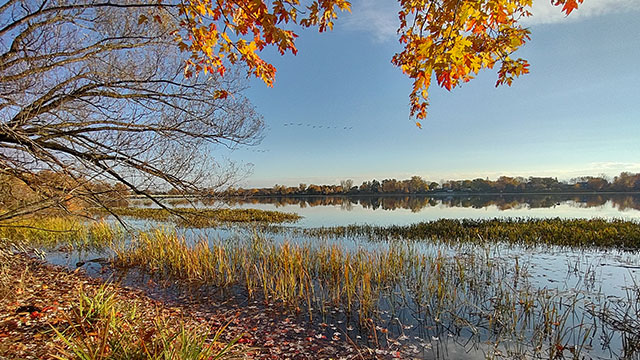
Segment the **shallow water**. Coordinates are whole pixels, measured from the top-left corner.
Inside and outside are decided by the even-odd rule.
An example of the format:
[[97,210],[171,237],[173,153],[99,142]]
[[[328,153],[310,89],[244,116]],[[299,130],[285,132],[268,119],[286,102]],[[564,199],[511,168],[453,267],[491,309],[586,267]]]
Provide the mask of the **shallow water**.
[[[320,196],[310,197],[269,197],[238,199],[231,199],[225,202],[217,201],[207,203],[195,202],[196,207],[204,207],[253,208],[297,213],[304,218],[295,224],[302,227],[340,226],[353,224],[390,225],[403,225],[425,221],[449,218],[459,219],[524,218],[596,218],[640,220],[640,195],[609,194],[553,195],[460,195],[418,196],[387,196],[373,197],[369,196],[337,197]],[[165,204],[179,206],[192,206],[189,202],[178,199],[164,199]],[[144,201],[137,200],[133,202],[137,206],[144,206]]]
[[[562,344],[583,344],[585,335],[589,337],[580,354],[585,358],[600,359],[623,358],[640,359],[637,353],[623,351],[623,338],[631,335],[611,329],[585,310],[592,303],[629,305],[628,288],[640,283],[640,256],[636,251],[585,249],[551,246],[526,247],[507,244],[446,244],[430,242],[416,242],[409,246],[418,253],[433,257],[444,254],[446,262],[472,255],[494,264],[480,271],[486,282],[476,290],[469,290],[473,298],[453,304],[458,308],[442,308],[445,318],[434,317],[437,305],[429,298],[416,299],[409,289],[413,284],[403,282],[380,297],[374,318],[375,326],[361,328],[356,316],[338,308],[328,308],[315,315],[315,326],[320,322],[328,324],[325,330],[328,337],[337,331],[345,334],[358,343],[400,352],[403,356],[427,359],[531,358],[534,344],[549,346],[550,340],[536,342],[528,338],[538,333],[535,320],[518,319],[518,334],[511,337],[493,333],[478,309],[490,310],[501,292],[523,289],[531,293],[541,292],[548,295],[550,304],[568,317],[560,339]],[[202,204],[198,206],[253,208],[299,213],[304,219],[287,227],[295,229],[356,224],[400,225],[445,218],[467,218],[480,219],[501,217],[548,218],[607,218],[640,220],[639,200],[632,196],[605,197],[599,196],[537,196],[530,198],[488,197],[402,198],[335,199],[323,198],[284,200],[255,199],[250,203]],[[284,242],[321,245],[337,245],[349,251],[388,249],[393,244],[360,238],[320,238],[308,237],[286,230],[278,234],[262,233],[276,243]],[[221,228],[199,229],[174,229],[190,241],[206,238],[211,244],[227,242],[231,239],[249,239],[262,229],[238,225]],[[110,256],[110,253],[66,253],[50,252],[48,261],[74,268],[77,262]],[[150,287],[142,275],[143,282],[128,277],[127,284],[146,288],[158,296],[180,301],[181,286],[175,283],[163,290]],[[89,262],[84,265],[90,275],[103,277],[116,276],[98,262]],[[148,228],[159,224],[147,221],[135,221],[130,224],[140,228]],[[238,292],[230,291],[240,304],[250,300]],[[533,358],[549,358],[547,348]],[[431,274],[413,274],[428,280]],[[571,359],[572,352],[565,349],[564,356]],[[219,294],[217,289],[201,289]],[[460,325],[461,320],[468,321],[470,325]],[[478,328],[476,334],[469,329]],[[256,302],[258,307],[266,302]]]

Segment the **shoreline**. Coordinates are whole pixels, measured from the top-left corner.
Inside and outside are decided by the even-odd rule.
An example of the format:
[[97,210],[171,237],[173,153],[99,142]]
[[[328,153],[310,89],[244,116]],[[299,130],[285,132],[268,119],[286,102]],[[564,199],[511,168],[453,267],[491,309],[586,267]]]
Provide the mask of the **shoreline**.
[[[614,195],[619,195],[640,196],[640,192],[636,191],[577,191],[573,192],[569,191],[555,192],[456,192],[436,191],[425,193],[349,193],[327,194],[286,194],[258,195],[238,195],[234,194],[226,195],[222,194],[213,196],[209,195],[174,195],[152,194],[150,196],[155,199],[161,199],[165,200],[176,199],[187,199],[210,198],[223,201],[226,199],[235,199],[239,198],[243,199],[260,198],[306,198],[329,197],[348,197],[352,198],[365,197],[444,197],[467,196],[491,196],[495,197],[508,196],[547,196],[560,195],[564,196],[573,195],[582,196],[587,195],[591,196]],[[147,195],[128,195],[126,199],[137,200],[149,199]]]
[[[208,327],[213,334],[221,327],[227,325],[222,335],[222,341],[229,342],[238,337],[236,356],[247,359],[274,359],[283,358],[304,359],[371,358],[371,349],[362,350],[355,347],[343,336],[330,337],[322,333],[322,329],[314,329],[277,309],[277,305],[265,310],[249,304],[239,305],[235,308],[205,304],[199,306],[185,302],[180,304],[158,299],[142,290],[114,284],[112,288],[117,302],[129,307],[135,307],[145,321],[151,323],[159,316],[182,320],[186,327]],[[64,353],[64,343],[52,330],[52,326],[61,326],[66,316],[77,303],[79,290],[95,291],[104,284],[103,280],[86,275],[82,267],[73,271],[21,253],[2,255],[3,264],[0,297],[0,359],[52,359]]]

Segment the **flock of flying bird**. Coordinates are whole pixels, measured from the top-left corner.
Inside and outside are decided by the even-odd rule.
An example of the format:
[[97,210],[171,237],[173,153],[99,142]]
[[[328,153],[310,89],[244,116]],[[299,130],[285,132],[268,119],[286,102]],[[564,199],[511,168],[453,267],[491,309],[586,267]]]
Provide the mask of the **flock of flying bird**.
[[[284,126],[286,127],[291,126],[295,126],[302,127],[304,126],[312,128],[325,129],[340,129],[341,127],[340,126],[320,125],[315,125],[307,123],[295,123],[291,122],[289,123],[285,123]],[[251,149],[253,150],[248,150],[255,153],[265,153],[270,151],[271,150],[263,149]],[[352,130],[354,126],[345,126],[341,128],[343,129],[344,130]]]
[[[323,129],[321,128],[330,129],[337,129],[341,128],[338,126],[320,125],[315,125],[306,123],[296,123],[290,122],[292,123],[285,123],[284,126],[298,126],[300,127],[305,126],[313,128],[318,128]],[[353,128],[352,126],[346,127],[348,126],[344,126],[343,129],[346,130],[352,130]]]

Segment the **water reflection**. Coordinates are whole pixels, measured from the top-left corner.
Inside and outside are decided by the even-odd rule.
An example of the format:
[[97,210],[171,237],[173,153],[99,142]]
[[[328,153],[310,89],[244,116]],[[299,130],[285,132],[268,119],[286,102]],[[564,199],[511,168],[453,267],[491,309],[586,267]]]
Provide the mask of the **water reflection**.
[[[461,195],[445,194],[422,196],[324,196],[236,197],[223,200],[219,199],[202,200],[178,198],[168,198],[163,200],[167,205],[175,207],[211,207],[252,208],[296,213],[304,218],[295,224],[300,227],[345,226],[353,224],[388,225],[404,225],[427,221],[443,219],[540,218],[588,219],[592,218],[619,219],[640,221],[640,194],[618,193],[601,193],[599,194],[514,194],[492,195]],[[130,202],[130,206],[158,207],[149,200],[135,200]]]
[[[552,208],[562,204],[578,208],[587,208],[602,207],[610,203],[612,207],[622,212],[629,209],[640,210],[640,194],[555,194],[539,195],[533,194],[531,195],[486,195],[462,196],[458,195],[440,196],[307,196],[285,197],[264,197],[232,198],[225,200],[226,204],[232,206],[267,204],[277,207],[296,205],[301,208],[321,206],[337,206],[346,211],[352,211],[356,205],[363,208],[376,210],[378,209],[387,210],[408,209],[415,213],[429,207],[443,207],[452,208],[456,207],[480,209],[490,207],[495,207],[500,210]],[[172,204],[177,204],[175,200],[168,200]]]

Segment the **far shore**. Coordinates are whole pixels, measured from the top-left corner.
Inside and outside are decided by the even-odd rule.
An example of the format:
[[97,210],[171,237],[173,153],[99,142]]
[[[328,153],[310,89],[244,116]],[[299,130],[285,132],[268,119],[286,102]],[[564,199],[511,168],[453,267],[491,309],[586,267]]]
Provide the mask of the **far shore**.
[[214,195],[174,195],[162,194],[140,195],[129,195],[128,198],[133,199],[145,199],[151,197],[157,199],[177,199],[194,198],[209,197],[213,198],[218,197],[222,199],[227,198],[300,198],[323,197],[397,197],[401,196],[424,197],[468,196],[527,196],[550,195],[640,195],[639,191],[601,191],[549,192],[461,192],[435,191],[424,193],[377,193],[357,194],[351,193],[329,194],[301,194],[273,195],[224,195],[220,194]]

